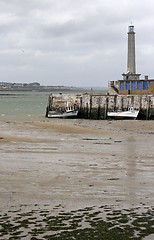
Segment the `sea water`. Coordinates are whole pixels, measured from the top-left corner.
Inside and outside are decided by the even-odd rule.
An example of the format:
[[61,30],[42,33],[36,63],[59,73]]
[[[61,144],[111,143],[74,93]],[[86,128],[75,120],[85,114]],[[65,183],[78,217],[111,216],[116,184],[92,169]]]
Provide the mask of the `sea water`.
[[36,92],[32,91],[20,92],[15,91],[11,92],[7,91],[7,92],[2,91],[1,93],[0,91],[0,121],[26,121],[39,120],[43,120],[45,117],[46,108],[48,101],[49,92]]

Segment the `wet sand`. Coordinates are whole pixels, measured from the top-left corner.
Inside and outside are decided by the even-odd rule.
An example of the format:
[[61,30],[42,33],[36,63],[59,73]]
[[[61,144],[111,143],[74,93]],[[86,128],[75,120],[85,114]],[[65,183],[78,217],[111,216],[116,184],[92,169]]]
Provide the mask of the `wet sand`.
[[100,206],[102,205],[115,206],[120,209],[146,206],[147,207],[153,206],[154,198],[154,193],[153,189],[154,181],[154,121],[95,121],[75,119],[71,120],[50,119],[46,119],[42,121],[26,122],[1,122],[0,129],[0,208],[3,213],[8,211],[13,208],[18,210],[20,206],[31,209],[31,206],[43,206],[47,205],[51,207],[57,206],[62,206],[65,211],[77,210],[92,206]]
[[3,209],[11,205],[15,205],[29,203],[63,203],[67,208],[72,207],[78,208],[93,204],[107,203],[125,205],[131,206],[143,203],[147,205],[152,205],[154,198],[154,194],[153,190],[154,178],[153,170],[154,164],[154,121],[105,121],[73,120],[59,120],[55,119],[38,122],[2,122],[0,128],[0,162],[1,166],[0,171],[0,207]]

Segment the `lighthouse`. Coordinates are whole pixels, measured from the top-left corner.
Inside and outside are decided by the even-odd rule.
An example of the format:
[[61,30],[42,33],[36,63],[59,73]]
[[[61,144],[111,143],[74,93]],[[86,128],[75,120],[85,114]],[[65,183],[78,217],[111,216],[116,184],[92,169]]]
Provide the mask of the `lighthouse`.
[[127,68],[126,72],[122,74],[123,78],[123,79],[115,81],[110,81],[109,84],[109,94],[116,95],[128,95],[132,94],[135,95],[140,94],[138,95],[149,94],[154,94],[154,79],[149,79],[147,74],[144,79],[139,78],[141,74],[136,73],[136,63],[135,44],[135,34],[134,27],[132,24],[128,26],[128,30],[127,34],[128,38],[128,42],[127,49],[128,49],[127,56]]
[[135,52],[135,34],[134,27],[133,25],[129,25],[128,30],[128,44],[127,61],[127,72],[122,74],[123,76],[123,80],[139,80],[139,78],[141,74],[137,74],[136,71],[136,61],[135,57],[136,59]]
[[130,25],[132,26],[129,26],[128,31],[128,51],[127,66],[127,73],[134,74],[136,74],[136,69],[135,54],[135,37],[134,26]]

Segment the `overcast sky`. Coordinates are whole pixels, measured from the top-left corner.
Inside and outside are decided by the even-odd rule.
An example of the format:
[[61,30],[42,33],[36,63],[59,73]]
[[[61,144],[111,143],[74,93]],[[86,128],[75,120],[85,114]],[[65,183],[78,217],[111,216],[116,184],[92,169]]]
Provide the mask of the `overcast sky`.
[[136,65],[137,73],[141,73],[143,78],[148,74],[150,78],[154,78],[154,0],[53,0],[0,0],[0,82],[4,81],[9,82],[39,82],[43,85],[61,85],[86,87],[92,87],[96,86],[103,87],[107,87],[108,81],[122,79],[121,73],[127,72],[127,35],[128,27],[131,23],[135,26],[136,38]]

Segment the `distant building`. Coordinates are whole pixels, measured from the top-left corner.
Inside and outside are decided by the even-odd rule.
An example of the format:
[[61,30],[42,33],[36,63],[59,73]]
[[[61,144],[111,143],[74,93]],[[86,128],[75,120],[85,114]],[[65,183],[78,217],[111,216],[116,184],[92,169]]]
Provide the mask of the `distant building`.
[[128,47],[127,66],[127,73],[124,73],[122,74],[123,78],[122,80],[113,81],[109,82],[109,93],[112,94],[125,94],[123,95],[132,94],[154,94],[154,79],[148,79],[148,75],[147,77],[146,75],[144,79],[140,79],[140,75],[142,74],[137,74],[136,71],[135,51],[135,37],[134,26],[130,25],[132,26],[129,26],[128,35]]

